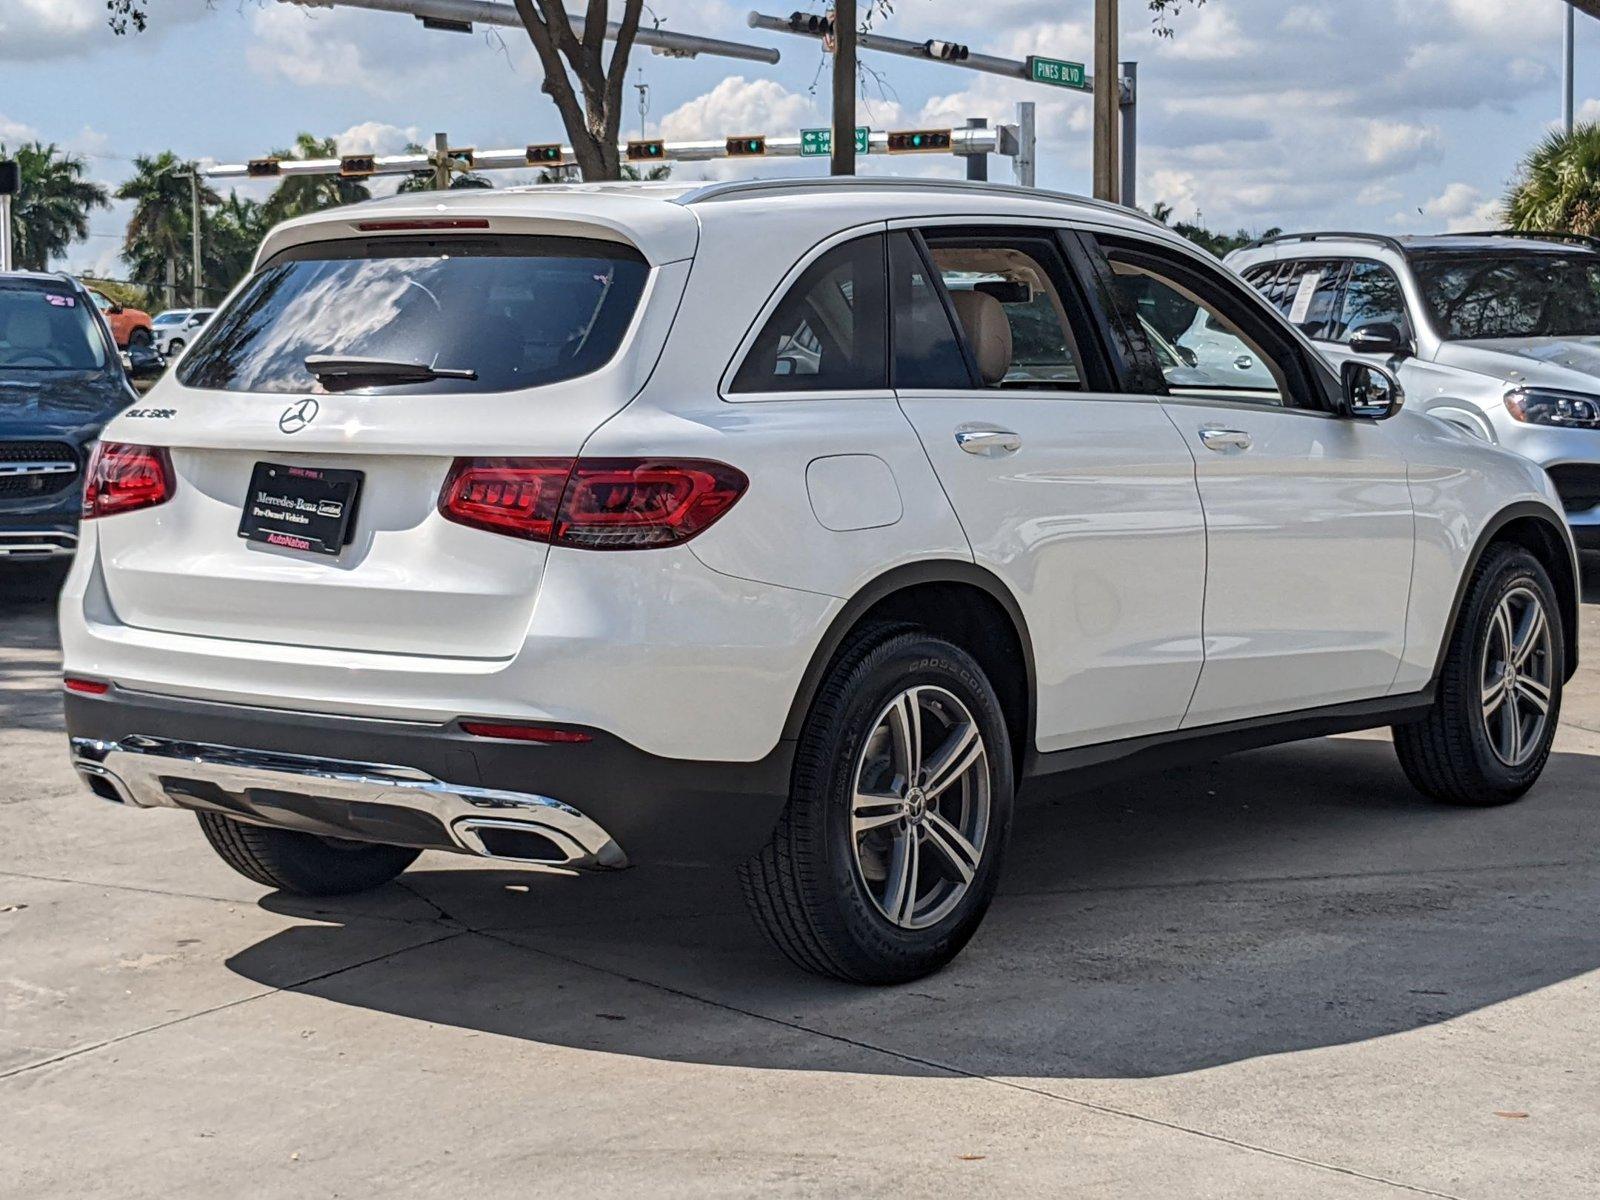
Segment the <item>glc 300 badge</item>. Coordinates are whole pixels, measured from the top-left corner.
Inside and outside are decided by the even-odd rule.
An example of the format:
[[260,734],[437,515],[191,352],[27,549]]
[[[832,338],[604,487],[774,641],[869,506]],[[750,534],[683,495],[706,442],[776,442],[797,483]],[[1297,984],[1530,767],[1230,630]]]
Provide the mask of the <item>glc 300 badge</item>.
[[307,397],[289,406],[281,415],[278,422],[279,430],[287,435],[299,432],[314,421],[319,411],[319,405],[316,399]]

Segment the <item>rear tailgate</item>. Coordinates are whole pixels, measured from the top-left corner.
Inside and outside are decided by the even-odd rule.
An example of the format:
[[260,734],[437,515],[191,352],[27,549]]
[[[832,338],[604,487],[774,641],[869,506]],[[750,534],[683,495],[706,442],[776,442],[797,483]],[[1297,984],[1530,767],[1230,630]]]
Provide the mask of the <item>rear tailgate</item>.
[[[310,280],[281,283],[280,328],[248,311],[270,305],[247,283],[170,378],[106,431],[106,441],[167,446],[176,477],[174,495],[160,506],[99,519],[98,551],[112,609],[125,624],[151,630],[290,645],[471,658],[504,658],[515,654],[527,634],[548,546],[470,528],[446,519],[438,510],[441,487],[458,457],[572,457],[591,433],[637,394],[664,345],[688,269],[687,260],[657,265],[643,272],[637,304],[621,321],[613,354],[574,377],[540,382],[549,345],[570,349],[573,337],[547,307],[503,303],[498,274],[463,288],[447,260],[466,258],[458,247],[409,280],[359,259],[297,260],[296,269]],[[241,536],[241,523],[263,463],[304,474],[355,472],[354,507],[342,545],[329,555]],[[479,368],[481,379],[330,393],[296,374],[305,350],[395,359],[396,329],[408,330],[409,304],[443,312],[445,332],[428,345],[402,338],[409,361]],[[494,373],[509,344],[521,355],[517,371]],[[495,322],[490,331],[462,322],[456,309],[471,304],[470,319]],[[525,379],[534,385],[514,390],[475,390]],[[253,319],[263,328],[244,338],[240,323]],[[491,272],[505,272],[507,255],[500,252]]]

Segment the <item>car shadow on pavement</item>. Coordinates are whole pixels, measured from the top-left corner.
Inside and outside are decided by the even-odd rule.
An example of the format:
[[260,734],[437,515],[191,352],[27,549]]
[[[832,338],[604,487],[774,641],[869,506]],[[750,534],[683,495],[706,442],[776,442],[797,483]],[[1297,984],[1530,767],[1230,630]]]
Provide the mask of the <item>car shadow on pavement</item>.
[[0,730],[58,731],[63,727],[57,655],[58,641],[55,613],[56,599],[67,573],[66,564],[13,564],[0,559]]
[[[261,902],[272,911],[310,920],[235,953],[228,965],[246,978],[349,1005],[516,1038],[656,1059],[779,1069],[839,1069],[840,1041],[875,1049],[874,1073],[960,1073],[1092,1078],[1159,1076],[1272,1054],[1377,1038],[1459,1017],[1600,967],[1592,915],[1600,901],[1600,807],[1591,804],[1594,756],[1556,754],[1541,785],[1518,806],[1473,812],[1434,806],[1409,788],[1383,738],[1330,739],[1256,752],[1075,796],[1036,797],[1019,809],[1003,891],[975,940],[945,972],[902,988],[859,989],[802,975],[767,947],[746,918],[728,873],[639,869],[610,876],[559,877],[430,859],[355,909],[272,894]],[[377,954],[373,916],[415,912],[416,895],[435,906],[444,941],[305,983],[307,962],[365,962]],[[769,1021],[775,1037],[749,1037],[748,1017]]]

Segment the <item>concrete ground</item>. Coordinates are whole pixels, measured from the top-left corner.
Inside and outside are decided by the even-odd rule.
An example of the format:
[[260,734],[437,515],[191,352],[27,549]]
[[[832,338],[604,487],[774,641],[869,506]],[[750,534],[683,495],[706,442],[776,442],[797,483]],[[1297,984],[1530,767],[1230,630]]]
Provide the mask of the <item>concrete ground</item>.
[[426,856],[397,884],[349,902],[308,902],[265,892],[222,866],[184,813],[123,811],[80,790],[64,755],[49,576],[8,574],[0,579],[0,1189],[6,1197],[721,1195],[752,1193],[1168,1197],[1572,1197],[1600,1194],[1600,804],[1600,607],[1583,611],[1589,664],[1567,692],[1566,719],[1543,783],[1520,805],[1477,813],[1434,807],[1409,790],[1383,737],[1340,738],[1259,752],[1021,811],[1005,890],[967,952],[940,976],[903,988],[867,992],[800,976],[758,939],[723,876],[666,872],[575,878],[500,870],[446,855]]

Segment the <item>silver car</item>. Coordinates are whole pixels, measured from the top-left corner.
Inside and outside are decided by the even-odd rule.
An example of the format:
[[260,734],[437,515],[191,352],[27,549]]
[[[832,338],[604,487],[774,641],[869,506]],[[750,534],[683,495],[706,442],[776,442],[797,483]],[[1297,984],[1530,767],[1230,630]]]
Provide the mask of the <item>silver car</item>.
[[1397,238],[1365,233],[1302,233],[1266,239],[1229,255],[1226,261],[1310,337],[1335,366],[1353,357],[1390,366],[1399,377],[1411,405],[1449,422],[1479,438],[1511,449],[1543,465],[1554,481],[1580,549],[1600,551],[1600,240],[1561,234],[1457,234]]

